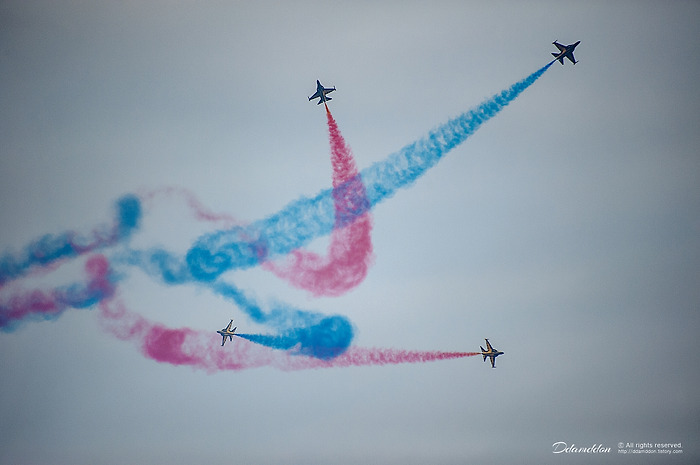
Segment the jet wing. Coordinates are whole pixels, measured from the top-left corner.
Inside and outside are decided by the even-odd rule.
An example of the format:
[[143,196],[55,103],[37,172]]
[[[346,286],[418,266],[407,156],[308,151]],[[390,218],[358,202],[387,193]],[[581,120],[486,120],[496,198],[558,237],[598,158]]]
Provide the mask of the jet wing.
[[566,46],[563,45],[558,43],[557,41],[556,41],[552,43],[558,48],[560,52],[562,52],[566,51]]
[[489,341],[487,340],[489,339],[485,339],[487,347],[487,351],[490,352],[494,351],[493,350],[493,349]]
[[495,368],[495,357],[492,356],[491,359],[492,368]]

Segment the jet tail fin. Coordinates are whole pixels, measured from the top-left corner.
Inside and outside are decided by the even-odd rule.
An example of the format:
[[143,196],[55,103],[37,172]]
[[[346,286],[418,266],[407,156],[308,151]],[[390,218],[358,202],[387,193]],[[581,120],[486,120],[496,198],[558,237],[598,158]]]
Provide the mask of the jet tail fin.
[[563,66],[564,62],[563,63],[564,56],[553,52],[552,52],[552,56],[554,56]]

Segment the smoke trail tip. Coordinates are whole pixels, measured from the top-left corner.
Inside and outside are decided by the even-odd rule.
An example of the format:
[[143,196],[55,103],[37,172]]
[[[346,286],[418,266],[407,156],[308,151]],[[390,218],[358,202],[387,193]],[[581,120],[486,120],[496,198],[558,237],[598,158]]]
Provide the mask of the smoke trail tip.
[[123,235],[127,235],[133,229],[137,228],[142,215],[141,208],[141,203],[138,197],[134,195],[125,195],[117,201],[118,223]]

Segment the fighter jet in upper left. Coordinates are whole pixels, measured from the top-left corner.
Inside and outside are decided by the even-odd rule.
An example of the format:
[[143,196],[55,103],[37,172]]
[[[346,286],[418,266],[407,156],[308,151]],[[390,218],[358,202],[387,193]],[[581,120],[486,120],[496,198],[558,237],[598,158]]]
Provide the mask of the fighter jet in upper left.
[[319,80],[317,80],[317,90],[313,95],[309,97],[309,101],[310,101],[316,98],[320,98],[317,104],[323,103],[330,100],[332,99],[326,95],[331,92],[336,90],[336,87],[330,88],[326,88],[321,84]]

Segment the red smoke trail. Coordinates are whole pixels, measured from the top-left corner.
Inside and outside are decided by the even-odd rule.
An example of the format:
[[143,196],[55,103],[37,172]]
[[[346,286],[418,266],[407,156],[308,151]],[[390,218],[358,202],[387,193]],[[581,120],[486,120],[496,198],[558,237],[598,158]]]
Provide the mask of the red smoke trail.
[[[87,278],[84,283],[64,286],[44,291],[36,289],[31,291],[21,292],[16,292],[7,298],[3,297],[0,301],[0,329],[11,330],[26,318],[43,319],[49,319],[56,318],[66,310],[70,308],[88,308],[103,299],[112,296],[115,290],[110,274],[109,263],[103,255],[96,255],[89,258],[85,264],[85,271]],[[48,267],[54,267],[53,263]]]
[[100,323],[103,328],[120,339],[134,343],[146,357],[161,363],[189,366],[211,373],[219,371],[240,370],[265,366],[270,366],[286,371],[323,368],[384,365],[408,363],[422,363],[480,355],[479,352],[412,351],[393,349],[360,348],[352,347],[336,358],[329,360],[291,354],[290,352],[273,349],[236,337],[221,348],[219,337],[212,331],[197,331],[187,328],[171,329],[159,324],[151,322],[139,315],[129,312],[118,299],[104,299],[100,304]]
[[[358,285],[365,278],[372,259],[371,229],[372,225],[371,216],[369,212],[355,218],[351,216],[353,211],[367,210],[363,206],[368,203],[365,189],[360,178],[350,149],[346,144],[330,111],[326,105],[333,174],[333,195],[336,214],[336,224],[347,224],[346,226],[335,228],[331,234],[327,256],[323,257],[309,251],[298,249],[294,251],[280,264],[268,262],[263,264],[263,268],[290,282],[293,286],[311,291],[316,296],[339,296]],[[348,224],[348,217],[353,220]]]
[[422,363],[460,358],[481,355],[479,352],[454,352],[432,351],[412,351],[396,349],[386,349],[351,347],[346,352],[331,360],[325,360],[306,358],[296,361],[290,359],[291,365],[286,369],[300,369],[381,365],[385,365],[409,363]]
[[[336,224],[343,224],[331,232],[330,242],[326,256],[299,249],[292,252],[279,263],[266,262],[261,266],[296,287],[308,290],[316,296],[340,296],[363,281],[372,262],[371,222],[371,214],[368,212],[360,216],[353,215],[353,211],[366,211],[368,206],[368,200],[351,152],[340,132],[336,122],[326,106],[333,173],[333,195],[336,218]],[[217,223],[224,227],[230,227],[240,223],[230,215],[215,213],[209,210],[188,190],[176,187],[167,187],[159,189],[143,192],[138,196],[146,203],[152,203],[158,196],[181,197],[199,221]]]
[[194,216],[197,220],[207,222],[220,223],[222,228],[231,227],[235,225],[242,224],[230,215],[215,213],[209,210],[198,200],[194,194],[185,188],[169,186],[158,189],[142,192],[138,195],[145,203],[151,203],[157,197],[162,195],[168,198],[178,196],[183,198],[188,207],[192,210]]

